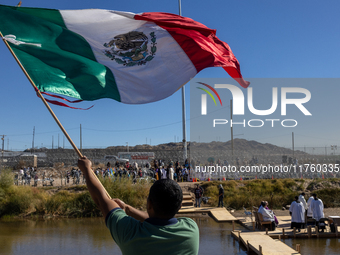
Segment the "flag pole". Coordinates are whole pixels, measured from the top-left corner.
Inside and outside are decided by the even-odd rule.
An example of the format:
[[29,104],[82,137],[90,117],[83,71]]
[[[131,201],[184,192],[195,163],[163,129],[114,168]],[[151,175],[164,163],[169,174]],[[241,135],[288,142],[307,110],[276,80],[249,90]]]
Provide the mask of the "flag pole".
[[[183,132],[183,153],[184,163],[187,158],[187,149],[186,132],[186,115],[185,98],[185,85],[183,85],[181,89],[182,91],[182,114]],[[181,0],[178,0],[179,6],[179,15],[182,16],[181,5]]]
[[[68,134],[55,114],[45,99],[42,95],[40,91],[36,86],[34,82],[29,75],[23,66],[6,40],[3,36],[2,32],[0,30],[0,36],[16,61],[28,79],[40,98],[52,116],[63,133],[70,143],[73,148],[77,154],[80,159],[84,156],[82,154],[74,143],[70,136]],[[111,196],[110,196],[93,171],[91,171],[92,173],[98,180],[104,189],[107,196],[111,199]]]

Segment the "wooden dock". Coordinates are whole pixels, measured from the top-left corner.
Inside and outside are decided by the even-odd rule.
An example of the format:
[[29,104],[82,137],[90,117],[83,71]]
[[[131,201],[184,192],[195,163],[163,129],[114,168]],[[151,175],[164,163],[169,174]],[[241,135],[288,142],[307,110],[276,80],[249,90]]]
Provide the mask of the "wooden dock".
[[264,255],[296,255],[301,254],[285,244],[281,241],[272,239],[272,238],[264,233],[258,232],[250,232],[232,231],[232,236],[244,244],[248,251],[252,251],[257,254]]
[[230,212],[225,209],[227,208],[215,208],[211,210],[210,209],[211,216],[218,222],[227,222],[238,221],[234,216],[229,213]]
[[227,222],[238,221],[238,219],[236,218],[228,212],[225,208],[207,207],[198,207],[198,208],[191,206],[187,206],[189,207],[182,207],[179,211],[178,213],[180,214],[203,213],[209,213],[215,221],[220,222]]

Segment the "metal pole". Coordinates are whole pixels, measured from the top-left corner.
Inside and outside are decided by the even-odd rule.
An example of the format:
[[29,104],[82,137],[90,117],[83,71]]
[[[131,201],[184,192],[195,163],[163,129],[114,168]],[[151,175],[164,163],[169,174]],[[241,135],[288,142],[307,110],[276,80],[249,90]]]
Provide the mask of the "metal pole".
[[1,137],[2,143],[2,166],[3,168],[4,158],[4,139],[6,138],[3,138],[7,135],[2,135],[2,139]]
[[293,161],[294,159],[294,132],[292,132],[292,143],[293,157]]
[[231,141],[232,157],[232,163],[233,165],[234,152],[234,148],[233,133],[232,119],[233,115],[233,101],[231,98],[230,103],[230,111],[231,127]]
[[80,150],[82,154],[82,127],[80,123]]
[[[183,132],[183,157],[184,161],[188,158],[187,153],[187,148],[186,131],[186,115],[185,98],[185,85],[183,85],[181,89],[182,93],[182,114]],[[179,5],[179,13],[180,17],[182,15],[181,4],[181,0],[178,1]]]
[[33,153],[34,155],[34,145],[35,131],[35,125],[33,129],[33,135],[32,146],[31,155]]

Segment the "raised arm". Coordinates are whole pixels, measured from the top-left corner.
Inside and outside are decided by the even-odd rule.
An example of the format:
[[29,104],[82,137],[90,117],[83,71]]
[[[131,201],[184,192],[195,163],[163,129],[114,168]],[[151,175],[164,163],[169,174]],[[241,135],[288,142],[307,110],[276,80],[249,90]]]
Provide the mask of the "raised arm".
[[101,211],[105,219],[106,216],[112,209],[120,207],[115,201],[110,199],[107,195],[104,188],[103,187],[100,183],[98,179],[96,178],[92,172],[92,164],[90,160],[85,157],[84,157],[78,160],[78,166],[84,175],[86,179],[86,184],[92,198]]
[[149,214],[147,212],[139,210],[131,206],[126,204],[122,201],[118,199],[113,199],[119,206],[120,208],[124,209],[127,215],[132,217],[142,222],[146,219],[149,218]]

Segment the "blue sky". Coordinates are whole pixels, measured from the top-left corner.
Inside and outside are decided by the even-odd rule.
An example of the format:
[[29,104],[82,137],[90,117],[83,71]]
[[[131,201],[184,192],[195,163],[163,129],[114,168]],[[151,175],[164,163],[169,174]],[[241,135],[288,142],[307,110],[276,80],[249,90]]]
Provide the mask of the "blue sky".
[[[340,1],[291,0],[281,1],[266,0],[220,1],[182,0],[182,15],[189,17],[217,30],[217,37],[228,43],[240,63],[243,76],[251,78],[339,78],[340,64],[340,52],[339,48],[340,36],[340,17],[338,13]],[[158,144],[182,140],[181,92],[177,92],[165,100],[145,105],[126,105],[107,99],[81,103],[80,107],[86,107],[95,104],[93,108],[87,111],[73,110],[56,106],[52,108],[74,141],[79,147],[79,126],[82,125],[83,139],[83,148],[123,145],[148,144]],[[63,147],[63,135],[42,103],[36,96],[30,84],[3,43],[0,43],[0,78],[1,107],[0,134],[5,134],[5,148],[21,150],[32,146],[32,133],[35,125],[35,146],[51,147],[53,135],[55,148],[58,144]],[[322,121],[313,115],[315,124],[307,126],[312,129],[302,131],[298,146],[322,146],[334,144],[340,141],[335,138],[338,131],[337,119],[339,105],[336,95],[340,95],[340,86],[320,84],[321,88],[314,86],[306,89],[313,90],[311,106],[317,114],[324,117]],[[178,14],[178,1],[135,0],[119,1],[77,1],[60,1],[24,0],[22,6],[61,9],[79,9],[96,8],[136,12],[166,12]],[[208,68],[198,73],[197,78],[229,78],[228,74],[221,68]],[[243,138],[287,146],[286,141],[266,139],[267,133],[261,133],[256,135],[245,134]],[[187,110],[187,118],[190,119],[189,108],[189,86],[186,86]],[[14,1],[0,1],[6,5],[16,5],[19,0]],[[65,147],[71,147],[65,139]],[[317,101],[318,93],[323,93]],[[188,137],[190,135],[188,120]],[[310,132],[310,136],[302,137]],[[324,127],[328,127],[324,133]]]

